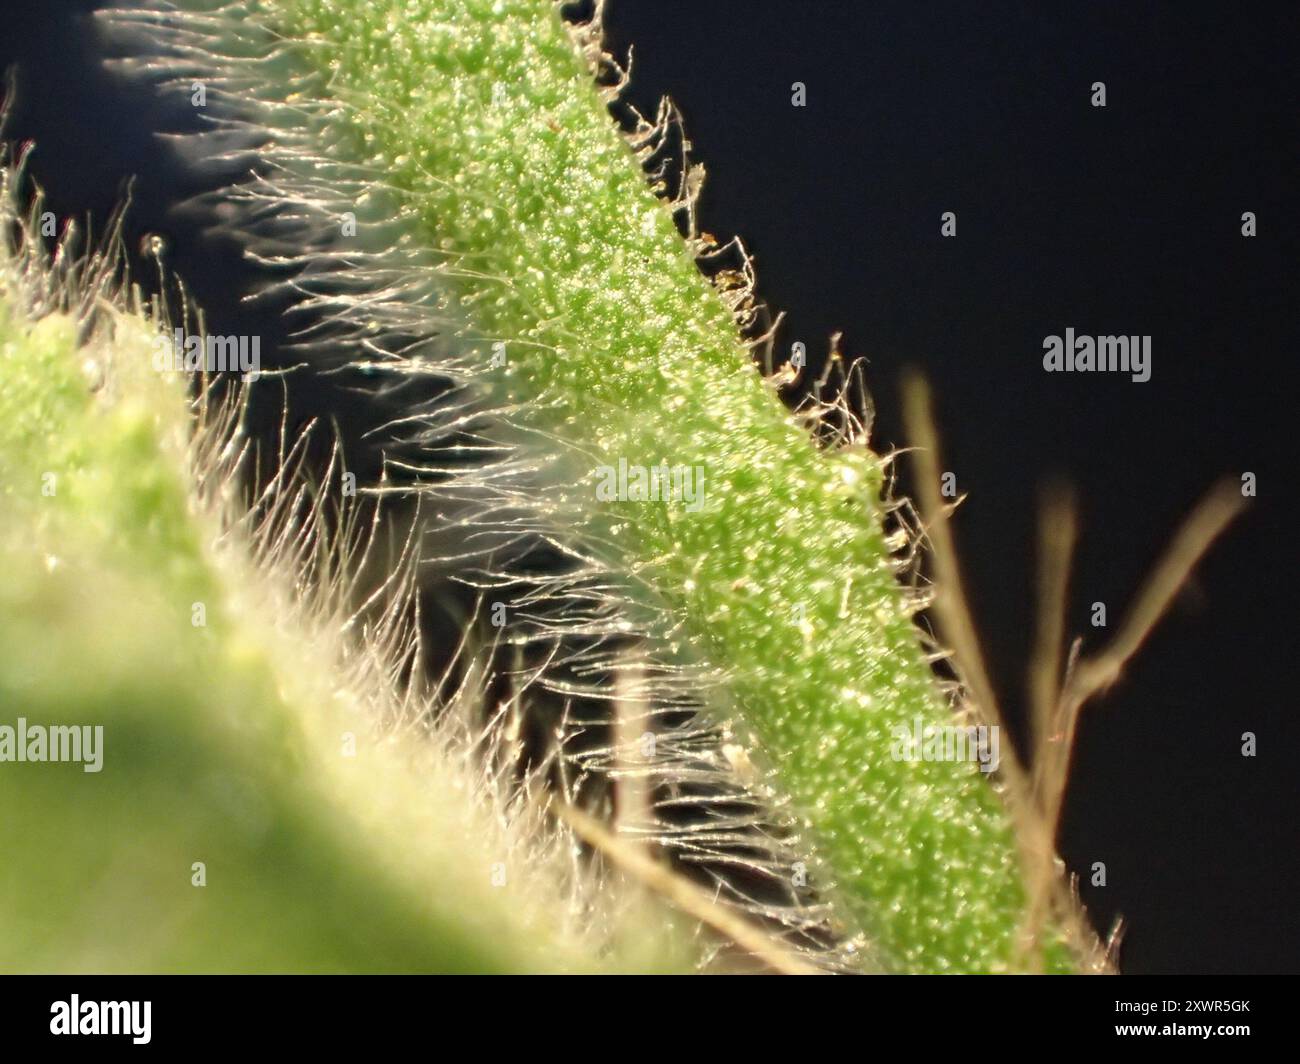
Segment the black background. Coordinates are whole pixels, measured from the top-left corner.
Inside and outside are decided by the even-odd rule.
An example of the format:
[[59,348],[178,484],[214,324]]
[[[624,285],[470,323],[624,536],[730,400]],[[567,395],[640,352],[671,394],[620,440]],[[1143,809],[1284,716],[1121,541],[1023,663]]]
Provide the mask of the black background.
[[[637,49],[631,97],[647,112],[664,93],[681,105],[697,158],[709,169],[700,224],[721,238],[740,233],[758,261],[761,296],[789,316],[782,343],[802,340],[815,360],[840,329],[849,355],[865,357],[876,408],[876,449],[903,444],[897,385],[904,366],[922,368],[936,391],[946,466],[969,496],[956,522],[960,549],[995,685],[1019,719],[1033,623],[1034,528],[1040,487],[1055,477],[1076,485],[1084,523],[1071,600],[1070,629],[1097,647],[1089,604],[1105,601],[1113,631],[1130,596],[1191,504],[1219,476],[1255,472],[1260,496],[1212,554],[1119,686],[1089,710],[1081,728],[1061,847],[1099,928],[1125,917],[1125,972],[1293,972],[1300,965],[1295,696],[1295,551],[1283,509],[1294,484],[1297,115],[1296,6],[686,2],[609,0],[605,16],[611,50]],[[143,89],[118,86],[100,71],[93,29],[71,14],[93,4],[8,2],[0,64],[20,61],[18,102],[7,136],[38,139],[32,167],[58,213],[106,216],[129,173],[138,175],[128,237],[162,230],[173,242],[172,266],[192,285],[222,333],[246,283],[230,248],[197,241],[167,211],[189,188],[152,136],[165,122]],[[1145,384],[1120,374],[1048,375],[1041,368],[1043,337],[1073,327],[1081,334],[1151,334],[1154,372]],[[958,237],[940,237],[941,212],[957,212]],[[1106,862],[1108,886],[1087,885],[1092,862]],[[1258,757],[1240,756],[1242,732],[1258,735]],[[1106,82],[1107,107],[1090,106],[1092,82]],[[1243,238],[1240,217],[1255,211],[1260,235]],[[790,106],[794,81],[807,85],[807,107]]]

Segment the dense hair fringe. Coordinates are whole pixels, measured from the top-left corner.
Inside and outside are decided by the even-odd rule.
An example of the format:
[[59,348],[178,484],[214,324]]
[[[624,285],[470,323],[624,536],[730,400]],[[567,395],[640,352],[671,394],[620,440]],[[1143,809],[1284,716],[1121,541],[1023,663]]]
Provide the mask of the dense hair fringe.
[[[653,592],[570,532],[576,525],[548,489],[555,459],[497,400],[466,340],[495,341],[473,333],[453,295],[458,274],[475,266],[454,254],[418,244],[411,234],[409,210],[375,167],[345,160],[366,158],[347,108],[298,57],[311,42],[287,42],[259,20],[252,5],[236,0],[200,14],[149,3],[99,13],[121,53],[112,65],[126,77],[151,83],[163,94],[189,94],[197,81],[206,88],[205,131],[169,135],[179,156],[213,175],[213,189],[180,207],[206,218],[276,278],[251,298],[287,301],[296,329],[271,372],[249,390],[289,392],[303,373],[345,378],[365,426],[309,462],[321,499],[335,496],[329,481],[353,471],[368,541],[390,542],[383,555],[355,544],[311,578],[350,598],[345,623],[383,635],[389,680],[404,691],[390,726],[436,727],[450,703],[475,705],[478,755],[496,778],[530,794],[544,782],[546,793],[614,824],[620,837],[663,855],[674,869],[809,963],[832,970],[857,968],[865,944],[844,936],[828,900],[834,889],[782,795],[751,771],[750,742],[730,704],[724,677],[689,659]],[[303,448],[267,458],[280,436],[250,451],[254,519],[262,523],[284,494],[275,485],[287,458],[305,462]],[[719,940],[706,951],[705,964],[740,961],[735,945]],[[737,320],[754,327],[762,318],[736,288]],[[345,217],[355,218],[355,238],[339,239]],[[584,843],[585,862],[600,867],[604,858]],[[622,800],[633,791],[645,794],[641,804]]]

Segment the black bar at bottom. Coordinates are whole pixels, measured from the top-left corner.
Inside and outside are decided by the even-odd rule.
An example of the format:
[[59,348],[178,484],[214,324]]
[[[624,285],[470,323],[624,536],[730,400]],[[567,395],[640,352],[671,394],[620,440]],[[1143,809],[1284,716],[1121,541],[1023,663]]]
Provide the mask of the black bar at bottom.
[[722,1046],[767,1039],[778,1029],[798,1042],[800,1029],[815,1040],[852,1029],[851,1042],[865,1052],[875,1045],[914,1043],[1015,1044],[1018,1033],[1052,1036],[1042,1049],[1161,1042],[1183,1048],[1198,1042],[1222,1051],[1242,1042],[1257,1048],[1277,1043],[1295,1019],[1285,1007],[1286,983],[1257,977],[1002,978],[878,977],[799,981],[764,978],[709,980],[665,988],[638,977],[544,977],[503,979],[424,976],[0,976],[0,1043],[8,1060],[16,1048],[50,1049],[69,1044],[91,1051],[113,1044],[132,1051],[274,1047],[331,1050],[423,1041],[436,1054],[469,1039],[491,1054],[510,1042],[536,1049],[559,1038],[614,1052],[636,1031],[639,1056],[648,1037],[670,1054],[676,1038],[688,1031],[707,1036],[712,1024]]

